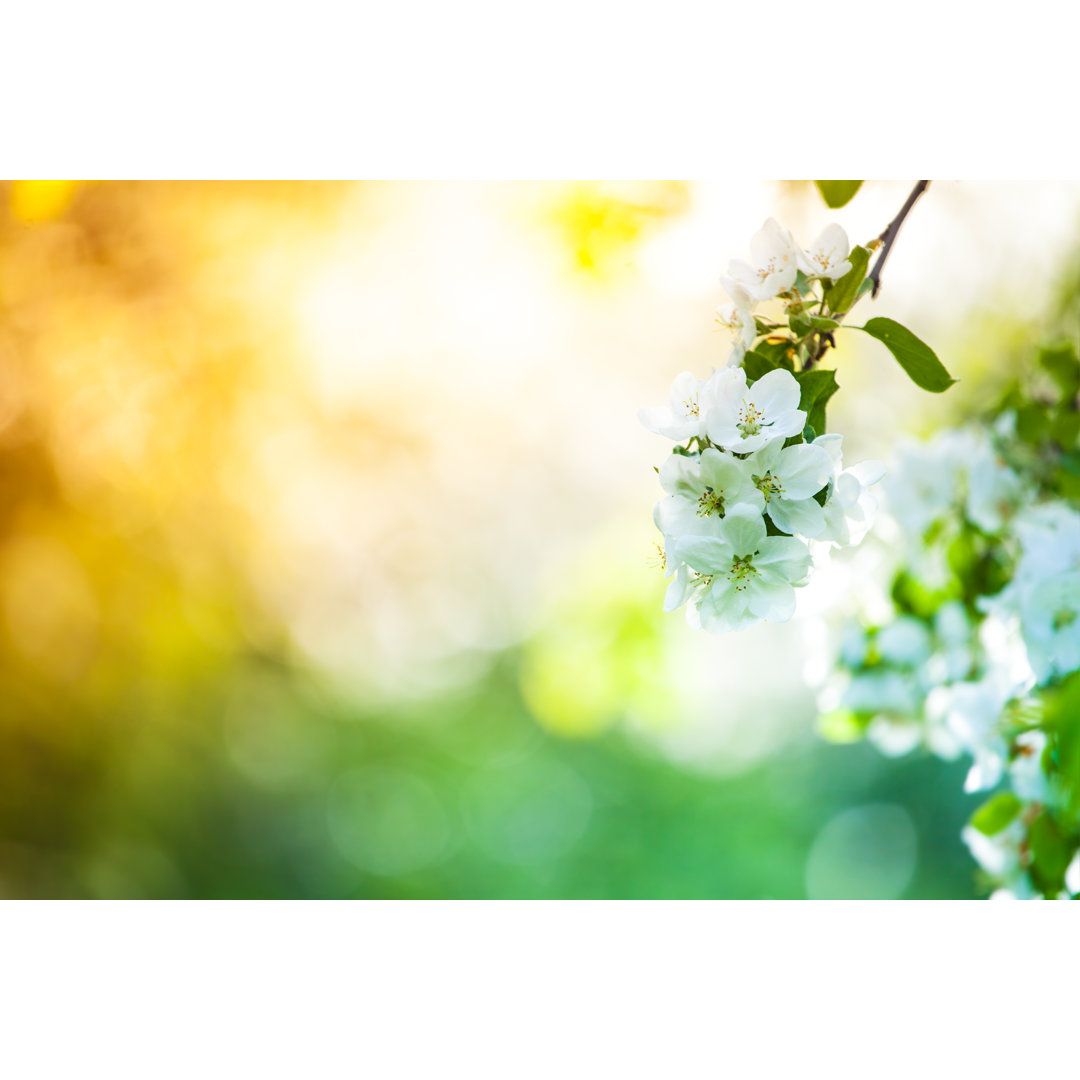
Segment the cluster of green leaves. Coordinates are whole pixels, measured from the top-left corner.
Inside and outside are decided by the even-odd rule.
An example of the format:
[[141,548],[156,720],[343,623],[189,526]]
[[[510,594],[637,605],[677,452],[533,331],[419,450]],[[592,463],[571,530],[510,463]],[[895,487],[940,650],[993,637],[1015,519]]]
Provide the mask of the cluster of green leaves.
[[[1021,823],[1023,836],[1019,844],[1021,863],[1036,891],[1054,898],[1067,890],[1066,871],[1080,846],[1080,824],[1075,803],[1076,775],[1061,768],[1063,740],[1068,754],[1074,753],[1077,726],[1074,720],[1059,731],[1052,722],[1049,726],[1050,741],[1043,755],[1043,769],[1073,792],[1066,804],[1050,806],[1037,802],[1025,803],[1011,791],[1005,790],[996,793],[978,807],[969,820],[970,825],[986,836],[993,837],[1003,832],[1017,821]],[[1072,681],[1078,686],[1069,695],[1080,695],[1080,683],[1074,675]],[[1074,768],[1078,763],[1075,758],[1070,762]],[[1080,893],[1074,893],[1073,898],[1080,899]]]
[[1011,455],[1010,465],[1030,475],[1042,490],[1070,499],[1080,499],[1080,360],[1075,343],[1062,341],[1038,349],[1036,373],[1015,380],[1007,387],[998,406],[999,411],[1015,412],[1018,442]]

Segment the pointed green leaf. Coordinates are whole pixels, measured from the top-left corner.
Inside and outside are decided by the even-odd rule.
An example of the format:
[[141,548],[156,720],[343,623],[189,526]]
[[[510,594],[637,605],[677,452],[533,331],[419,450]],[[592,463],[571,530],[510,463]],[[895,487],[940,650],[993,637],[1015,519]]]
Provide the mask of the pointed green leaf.
[[757,351],[748,351],[743,358],[742,366],[746,375],[748,384],[752,384],[770,371],[776,369],[779,365],[770,358]]
[[828,401],[839,388],[833,370],[819,368],[797,373],[795,377],[799,383],[801,395],[799,408],[807,412],[807,425],[813,430],[815,438],[826,431],[826,418],[825,411]]
[[818,716],[817,729],[823,738],[831,742],[843,744],[855,742],[863,738],[870,721],[868,717],[863,718],[848,710],[838,710]]
[[[748,378],[754,379],[758,378],[767,371],[781,367],[789,371],[794,371],[794,363],[789,353],[793,348],[793,342],[785,336],[782,340],[771,343],[767,341],[759,341],[752,352],[758,359],[748,364],[744,359],[743,366],[747,371]],[[746,353],[747,358],[752,354]]]
[[891,319],[878,317],[870,320],[863,326],[853,328],[859,329],[880,341],[887,347],[911,379],[921,388],[930,392],[941,393],[955,382],[936,355],[933,350],[906,328]]
[[852,199],[859,189],[863,181],[859,180],[815,180],[814,182],[828,207],[836,209],[844,206]]
[[1050,425],[1050,418],[1049,411],[1045,405],[1039,402],[1029,402],[1017,409],[1017,432],[1022,440],[1032,445],[1039,445],[1048,434]]
[[1005,829],[1019,814],[1022,804],[1015,794],[1007,791],[994,796],[975,810],[970,819],[970,825],[987,836],[995,835]]
[[847,312],[855,301],[866,277],[870,255],[869,249],[858,245],[849,253],[848,260],[851,264],[851,270],[825,291],[825,300],[829,310],[835,315],[841,315]]
[[1067,343],[1058,346],[1043,348],[1039,354],[1039,362],[1049,373],[1058,385],[1067,401],[1074,400],[1080,387],[1080,364],[1074,347]]
[[1048,812],[1044,811],[1028,827],[1028,840],[1032,861],[1029,871],[1034,885],[1046,895],[1055,896],[1064,889],[1064,876],[1072,854],[1071,847]]
[[1058,445],[1066,447],[1075,444],[1080,434],[1080,412],[1066,407],[1059,407],[1055,412],[1052,422],[1050,432],[1051,436]]
[[789,318],[789,325],[793,334],[800,340],[810,333],[813,328],[810,316],[804,312],[793,313]]

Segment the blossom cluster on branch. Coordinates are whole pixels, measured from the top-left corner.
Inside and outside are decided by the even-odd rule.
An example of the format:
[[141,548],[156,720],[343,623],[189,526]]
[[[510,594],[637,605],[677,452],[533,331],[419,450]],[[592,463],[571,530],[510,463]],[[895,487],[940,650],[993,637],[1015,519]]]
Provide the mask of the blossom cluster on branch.
[[[742,629],[761,621],[785,622],[795,612],[796,590],[809,580],[813,544],[856,544],[869,527],[875,500],[868,489],[883,476],[884,466],[872,460],[844,469],[840,434],[826,434],[826,405],[838,388],[834,371],[818,365],[851,307],[873,286],[867,275],[871,247],[852,247],[841,225],[830,224],[807,249],[802,247],[771,217],[751,240],[751,261],[732,260],[721,283],[730,300],[717,308],[717,322],[731,334],[726,363],[703,380],[686,371],[674,378],[667,406],[640,410],[639,419],[648,429],[678,444],[657,472],[665,495],[654,507],[654,520],[663,537],[660,562],[671,581],[665,597],[665,611],[687,605],[688,622],[715,634]],[[939,392],[953,382],[930,348],[893,320],[877,318],[858,328],[883,342],[918,385]]]

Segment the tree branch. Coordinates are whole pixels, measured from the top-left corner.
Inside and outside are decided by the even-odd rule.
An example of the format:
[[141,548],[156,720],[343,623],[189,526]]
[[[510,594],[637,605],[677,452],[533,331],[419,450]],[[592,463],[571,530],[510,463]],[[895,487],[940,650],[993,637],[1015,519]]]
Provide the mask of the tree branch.
[[[917,201],[929,186],[930,180],[921,180],[914,187],[899,212],[877,239],[883,246],[867,279],[872,282],[871,299],[876,298],[880,288],[880,278],[884,264],[903,223]],[[803,370],[809,369],[821,359],[830,347],[835,348],[835,340],[831,332],[820,336],[817,350],[805,360]],[[834,317],[841,321],[846,313]]]
[[882,249],[868,278],[872,282],[871,299],[876,298],[880,289],[880,281],[882,270],[897,236],[906,218],[915,204],[930,184],[930,180],[921,180],[915,185],[897,216],[889,224],[878,239],[883,243]]

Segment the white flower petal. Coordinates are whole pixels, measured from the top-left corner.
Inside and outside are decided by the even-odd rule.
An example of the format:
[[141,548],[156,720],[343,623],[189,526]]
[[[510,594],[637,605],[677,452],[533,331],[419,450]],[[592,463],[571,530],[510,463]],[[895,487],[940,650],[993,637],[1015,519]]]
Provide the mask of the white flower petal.
[[789,620],[795,611],[796,598],[794,589],[788,583],[762,581],[755,584],[749,591],[749,612],[772,622],[784,622]]
[[725,516],[723,523],[723,536],[731,548],[733,554],[739,556],[751,555],[760,548],[767,536],[764,521],[759,512],[748,506],[737,506]]
[[812,443],[795,445],[782,450],[779,459],[777,469],[783,486],[785,499],[807,499],[820,492],[828,483],[832,470],[832,461],[825,450]]
[[825,516],[822,507],[813,499],[791,499],[784,498],[770,500],[767,510],[769,516],[775,525],[783,531],[792,534],[798,533],[808,538],[816,538],[825,529]]
[[784,369],[777,369],[767,373],[755,382],[750,388],[747,395],[749,401],[765,412],[767,417],[790,412],[798,409],[801,393],[799,385],[792,373]]

